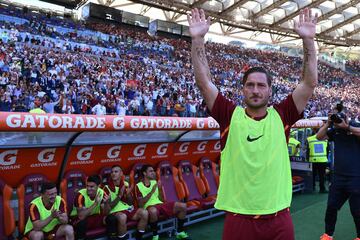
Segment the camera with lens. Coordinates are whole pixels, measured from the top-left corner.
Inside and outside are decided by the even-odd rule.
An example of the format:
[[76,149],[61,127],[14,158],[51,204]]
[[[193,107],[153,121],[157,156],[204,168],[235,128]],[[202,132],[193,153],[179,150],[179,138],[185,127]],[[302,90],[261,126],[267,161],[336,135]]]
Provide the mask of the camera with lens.
[[342,112],[344,108],[343,103],[344,102],[341,102],[337,104],[336,105],[335,109],[337,110],[337,113],[335,113],[330,116],[330,120],[334,123],[338,124],[342,122],[346,117],[346,115]]
[[332,114],[330,117],[331,121],[337,124],[341,123],[344,118],[343,114],[339,113],[334,113],[336,114]]

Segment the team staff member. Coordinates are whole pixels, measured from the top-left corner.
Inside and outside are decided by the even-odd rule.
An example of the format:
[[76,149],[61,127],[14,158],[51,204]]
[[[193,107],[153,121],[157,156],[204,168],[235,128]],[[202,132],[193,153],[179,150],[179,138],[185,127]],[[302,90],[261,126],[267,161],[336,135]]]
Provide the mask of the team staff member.
[[289,152],[289,156],[292,157],[299,157],[300,155],[300,142],[295,138],[295,134],[293,131],[290,135],[288,146]]
[[[92,175],[87,178],[86,184],[86,188],[80,190],[77,194],[74,199],[74,205],[73,209],[71,213],[71,217],[73,217],[73,224],[75,229],[76,239],[86,239],[86,233],[88,229],[95,228],[104,223],[107,219],[105,221],[105,216],[109,213],[110,209],[108,202],[109,198],[99,186],[100,182],[100,177],[97,175]],[[107,232],[110,236],[110,230],[107,223]]]
[[325,187],[325,179],[326,169],[328,161],[327,150],[328,145],[327,140],[321,141],[316,138],[316,134],[313,135],[307,138],[308,148],[308,160],[312,163],[313,173],[313,187],[315,190],[316,180],[316,176],[319,176],[319,188],[320,188],[319,192],[322,193],[327,193],[327,191]]
[[160,215],[164,215],[166,217],[171,217],[176,216],[178,224],[176,234],[176,239],[190,239],[188,235],[184,230],[184,225],[186,213],[186,204],[178,202],[163,202],[163,196],[161,183],[156,181],[156,174],[152,166],[148,165],[144,165],[141,170],[142,177],[142,181],[137,184],[135,190],[139,205],[141,207],[148,210],[149,214],[149,220],[151,228],[153,232],[153,236],[152,240],[157,240],[159,239],[157,223]]
[[29,214],[29,218],[26,225],[24,234],[31,240],[51,239],[65,237],[66,240],[74,240],[74,234],[73,227],[68,224],[68,219],[66,211],[66,203],[61,197],[57,195],[57,189],[55,183],[43,183],[41,187],[41,196],[37,197],[30,203]]
[[114,215],[115,219],[108,220],[112,225],[112,236],[116,236],[116,239],[126,239],[127,231],[127,220],[138,221],[136,236],[136,240],[142,239],[142,235],[145,233],[146,227],[148,223],[148,212],[142,208],[134,209],[133,202],[132,193],[132,189],[126,181],[122,180],[123,175],[123,171],[119,165],[114,165],[111,169],[111,179],[109,183],[104,190],[105,194],[110,195],[110,200],[109,204],[111,209],[110,214],[107,218]]
[[268,104],[272,93],[271,84],[271,76],[262,68],[258,67],[252,68],[246,71],[243,78],[243,91],[246,109],[237,106],[221,94],[211,80],[211,75],[206,56],[204,42],[204,36],[208,32],[210,24],[210,18],[206,19],[203,10],[194,9],[188,17],[189,29],[192,40],[192,59],[196,82],[212,115],[220,125],[222,149],[221,155],[220,184],[215,207],[228,212],[224,224],[223,240],[257,240],[261,239],[282,240],[294,240],[293,226],[289,210],[292,194],[292,179],[287,144],[287,139],[291,126],[302,117],[302,113],[312,95],[317,83],[317,63],[314,39],[316,28],[317,16],[314,17],[309,9],[300,12],[299,22],[295,23],[295,30],[303,41],[304,52],[302,80],[291,95],[279,104],[268,108]]
[[325,233],[321,236],[320,240],[332,240],[335,228],[337,217],[337,213],[348,199],[349,201],[350,209],[355,223],[357,234],[357,238],[354,240],[360,240],[360,127],[355,127],[348,123],[346,118],[339,124],[331,122],[330,117],[326,124],[322,126],[317,134],[317,139],[322,140],[327,139],[334,142],[334,174],[329,193],[325,219]]

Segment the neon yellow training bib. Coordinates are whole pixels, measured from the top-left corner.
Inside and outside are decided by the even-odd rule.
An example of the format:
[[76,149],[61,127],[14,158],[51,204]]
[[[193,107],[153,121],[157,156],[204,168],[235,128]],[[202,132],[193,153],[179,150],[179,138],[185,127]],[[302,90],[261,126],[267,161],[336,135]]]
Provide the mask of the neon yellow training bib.
[[283,123],[280,116],[273,107],[267,109],[267,115],[264,119],[257,121],[247,116],[243,108],[236,107],[232,116],[226,145],[221,155],[220,183],[217,200],[215,206],[218,209],[240,214],[262,215],[274,213],[290,206],[292,195],[292,183],[290,163]]

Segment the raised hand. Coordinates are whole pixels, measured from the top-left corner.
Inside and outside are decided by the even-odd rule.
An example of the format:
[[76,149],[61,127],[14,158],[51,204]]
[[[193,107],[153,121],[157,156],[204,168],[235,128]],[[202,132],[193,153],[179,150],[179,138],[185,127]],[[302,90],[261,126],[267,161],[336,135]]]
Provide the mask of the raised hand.
[[61,213],[61,212],[55,209],[53,209],[52,208],[51,213],[52,218],[59,218],[59,217]]
[[314,38],[316,33],[316,27],[318,16],[317,12],[314,17],[312,14],[311,9],[305,8],[305,9],[300,11],[299,20],[295,20],[294,29],[297,34],[303,39],[308,38]]
[[118,192],[118,197],[121,199],[123,196],[126,188],[125,185],[122,185],[122,186]]
[[96,204],[100,204],[102,200],[102,198],[101,194],[97,193],[95,199]]
[[211,23],[210,18],[209,16],[206,20],[204,11],[202,9],[198,10],[197,8],[191,10],[191,16],[189,13],[187,16],[189,27],[190,36],[194,39],[199,38],[203,38],[205,35],[209,30],[210,25]]

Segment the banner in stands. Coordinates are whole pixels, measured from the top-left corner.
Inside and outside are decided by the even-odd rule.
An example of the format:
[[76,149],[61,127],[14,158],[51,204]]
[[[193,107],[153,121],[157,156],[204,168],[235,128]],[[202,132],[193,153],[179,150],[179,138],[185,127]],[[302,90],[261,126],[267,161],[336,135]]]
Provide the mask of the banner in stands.
[[173,156],[174,143],[148,143],[144,144],[138,143],[140,144],[113,145],[93,146],[76,146],[71,149],[70,156],[66,167],[66,171],[73,169],[82,169],[87,175],[99,173],[100,170],[104,167],[110,167],[113,165],[119,164],[122,168],[124,172],[128,173],[131,169],[133,165],[139,162],[151,164],[155,166],[159,161],[168,160]]
[[0,131],[69,131],[70,128],[73,131],[105,131],[128,130],[134,131],[147,130],[199,130],[218,129],[219,127],[218,123],[213,118],[188,118],[166,117],[145,117],[127,116],[123,117],[117,116],[72,115],[60,114],[42,114],[22,113],[0,112]]
[[51,181],[56,181],[58,176],[59,170],[64,157],[65,152],[65,148],[36,148],[30,149],[14,149],[0,150],[0,178],[7,181],[5,182],[12,187],[16,187],[24,177],[30,173],[39,173],[43,174]]
[[172,160],[172,162],[173,162],[177,163],[178,161],[185,160],[190,160],[193,164],[197,165],[199,160],[203,157],[206,157],[213,161],[217,161],[216,160],[219,156],[221,149],[220,141],[210,140],[212,141],[205,141],[183,142],[177,142],[175,146],[174,153]]

